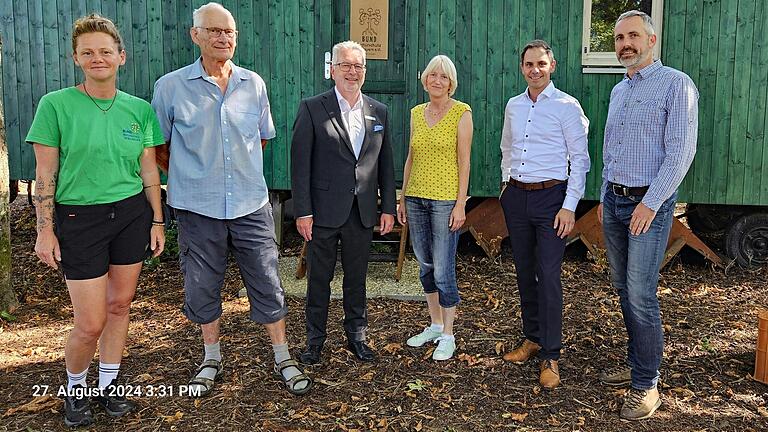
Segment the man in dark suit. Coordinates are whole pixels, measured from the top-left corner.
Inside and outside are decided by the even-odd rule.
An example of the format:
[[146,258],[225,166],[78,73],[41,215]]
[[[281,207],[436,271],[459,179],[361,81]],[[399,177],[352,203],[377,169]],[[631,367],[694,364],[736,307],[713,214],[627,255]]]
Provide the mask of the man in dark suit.
[[[307,275],[308,285],[306,305],[307,348],[300,358],[306,364],[317,364],[325,340],[331,282],[335,268],[337,244],[341,240],[341,256],[344,275],[343,286],[344,327],[350,351],[361,361],[374,361],[375,353],[365,344],[367,323],[365,282],[373,227],[378,222],[382,235],[392,230],[396,208],[393,158],[387,130],[387,109],[385,105],[360,93],[365,77],[365,50],[356,42],[348,41],[333,46],[331,73],[336,85],[331,90],[301,101],[294,125],[291,150],[292,191],[297,230],[308,243],[307,258]],[[382,213],[377,215],[379,194],[381,198]]]

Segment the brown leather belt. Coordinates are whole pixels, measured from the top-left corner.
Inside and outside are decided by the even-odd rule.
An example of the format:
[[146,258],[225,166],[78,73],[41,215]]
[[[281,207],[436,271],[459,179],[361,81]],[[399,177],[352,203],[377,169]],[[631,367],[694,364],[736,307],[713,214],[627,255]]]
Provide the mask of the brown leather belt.
[[644,196],[647,192],[650,186],[636,187],[630,187],[610,182],[608,184],[609,188],[615,195],[625,197],[631,196],[640,197]]
[[556,179],[533,183],[526,183],[522,182],[509,178],[508,184],[517,188],[529,191],[546,189],[560,184],[565,183],[565,181]]

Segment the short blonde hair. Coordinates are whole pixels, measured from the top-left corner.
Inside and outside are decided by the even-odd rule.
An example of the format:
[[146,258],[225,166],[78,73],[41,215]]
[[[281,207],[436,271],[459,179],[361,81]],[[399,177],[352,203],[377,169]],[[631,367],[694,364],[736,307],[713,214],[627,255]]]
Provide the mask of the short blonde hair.
[[443,71],[448,76],[450,83],[449,96],[453,96],[456,91],[458,85],[457,76],[457,72],[454,64],[449,57],[442,55],[437,55],[431,59],[424,70],[421,75],[421,81],[426,92],[427,80],[428,75],[439,69]]
[[120,53],[124,50],[122,38],[115,24],[109,19],[98,14],[93,13],[77,19],[74,24],[72,32],[72,44],[73,52],[77,51],[78,38],[84,34],[100,32],[108,35],[112,37]]

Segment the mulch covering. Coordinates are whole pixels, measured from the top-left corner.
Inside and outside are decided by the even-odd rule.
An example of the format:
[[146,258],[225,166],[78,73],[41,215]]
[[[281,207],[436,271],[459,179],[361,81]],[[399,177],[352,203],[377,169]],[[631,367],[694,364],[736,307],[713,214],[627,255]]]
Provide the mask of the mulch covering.
[[[143,272],[133,310],[121,377],[125,383],[144,390],[136,413],[114,421],[98,408],[94,430],[144,431],[149,430],[266,430],[275,431],[426,430],[449,431],[481,430],[688,431],[735,431],[768,430],[768,386],[752,380],[758,309],[768,306],[768,269],[716,271],[701,263],[685,264],[678,259],[662,272],[659,294],[661,300],[666,343],[661,386],[663,405],[651,420],[630,424],[618,420],[624,390],[601,386],[596,379],[599,370],[622,361],[626,339],[617,297],[610,287],[605,259],[581,256],[570,247],[564,268],[564,347],[560,367],[563,385],[551,393],[538,387],[538,367],[534,361],[521,367],[502,362],[500,355],[520,341],[520,310],[509,246],[496,261],[483,257],[478,248],[464,241],[457,267],[463,299],[456,322],[458,348],[455,359],[437,364],[431,360],[432,347],[413,349],[405,346],[405,339],[428,323],[424,302],[378,298],[369,300],[370,343],[381,357],[375,364],[360,364],[344,348],[341,302],[334,299],[329,322],[330,335],[320,365],[306,368],[317,383],[310,395],[292,398],[271,375],[272,353],[264,330],[247,319],[247,302],[235,296],[241,285],[237,269],[232,265],[226,279],[222,342],[226,375],[211,397],[198,400],[177,396],[203,356],[199,329],[187,322],[180,309],[183,299],[178,263],[170,256]],[[13,285],[23,300],[13,322],[0,321],[0,431],[66,430],[61,419],[62,402],[54,394],[64,382],[63,344],[71,326],[71,306],[62,280],[55,271],[44,268],[34,256],[34,215],[22,198],[12,205]],[[289,342],[295,353],[303,344],[303,298],[290,298],[288,320]],[[297,254],[295,237],[285,254]],[[94,361],[89,380],[96,381],[97,369]]]

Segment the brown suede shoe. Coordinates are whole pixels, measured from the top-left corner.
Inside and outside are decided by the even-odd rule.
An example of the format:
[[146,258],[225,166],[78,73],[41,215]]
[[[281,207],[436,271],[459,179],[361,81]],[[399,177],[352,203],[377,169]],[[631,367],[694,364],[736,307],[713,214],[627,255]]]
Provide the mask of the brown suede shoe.
[[550,389],[550,390],[556,388],[560,383],[558,364],[558,360],[543,360],[540,365],[540,384],[543,388]]
[[518,364],[522,364],[526,361],[537,354],[540,349],[539,345],[527,339],[526,338],[522,344],[519,347],[512,351],[507,353],[503,355],[503,360],[511,362]]

